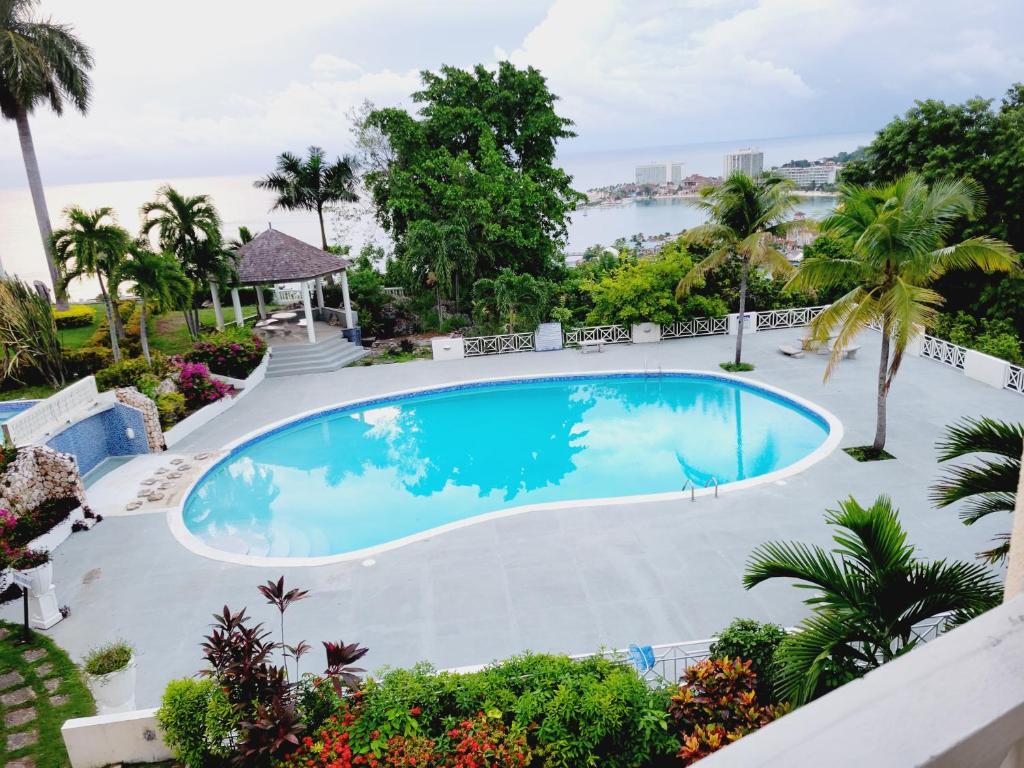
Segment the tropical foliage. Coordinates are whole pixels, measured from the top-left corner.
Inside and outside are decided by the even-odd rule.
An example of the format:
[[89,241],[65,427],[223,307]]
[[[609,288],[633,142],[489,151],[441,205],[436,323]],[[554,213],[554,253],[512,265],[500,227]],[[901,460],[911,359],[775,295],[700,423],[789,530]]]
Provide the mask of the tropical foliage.
[[712,659],[742,659],[750,662],[750,672],[756,676],[756,687],[758,700],[766,704],[776,703],[775,692],[775,674],[774,657],[778,648],[786,637],[786,632],[780,625],[769,623],[761,623],[751,619],[737,619],[719,633],[709,650]]
[[889,498],[881,495],[867,508],[850,498],[828,513],[825,521],[835,528],[831,553],[819,546],[799,543],[766,543],[752,553],[743,581],[747,590],[772,579],[796,580],[798,588],[813,591],[804,601],[813,614],[798,625],[798,632],[783,642],[776,655],[776,692],[781,700],[800,705],[913,649],[920,641],[913,627],[926,620],[951,611],[955,622],[965,621],[997,605],[1003,596],[999,577],[980,564],[956,561],[926,561],[918,558]]
[[815,291],[851,281],[857,285],[818,315],[811,327],[812,337],[821,344],[832,343],[832,353],[824,375],[827,381],[845,352],[860,333],[872,325],[881,329],[882,337],[877,387],[875,438],[870,450],[881,453],[886,439],[886,399],[909,343],[935,322],[943,299],[932,286],[946,272],[973,268],[1010,273],[1017,268],[1017,256],[1007,243],[982,235],[952,242],[956,222],[976,215],[981,207],[981,189],[971,180],[940,181],[930,187],[920,175],[910,173],[891,183],[870,187],[842,184],[837,209],[820,224],[823,230],[849,243],[850,258],[806,258],[788,285],[798,290]]
[[89,74],[93,64],[92,52],[74,33],[71,27],[48,19],[37,19],[33,13],[38,0],[6,0],[0,4],[0,115],[16,123],[36,216],[52,282],[60,306],[65,303],[65,291],[54,257],[50,222],[28,117],[41,104],[47,104],[59,116],[68,104],[84,114],[88,106],[91,93]]
[[518,274],[504,268],[495,279],[480,279],[474,286],[474,319],[480,327],[504,333],[514,333],[520,331],[531,331],[545,319],[554,288],[550,281],[525,274]]
[[[739,172],[732,175],[719,187],[705,187],[692,205],[707,215],[708,221],[689,230],[683,236],[683,243],[708,247],[712,251],[699,262],[678,282],[677,295],[683,297],[695,287],[703,283],[707,275],[731,261],[739,261],[741,268],[738,311],[742,318],[746,308],[747,283],[752,269],[760,269],[773,274],[786,275],[792,272],[792,266],[776,246],[776,237],[784,232],[798,199],[793,193],[794,185],[790,181],[770,176],[755,180]],[[734,364],[742,362],[743,322],[738,327]]]
[[[1021,470],[1021,458],[1024,451],[1024,424],[1013,424],[986,418],[977,419],[967,418],[948,427],[938,446],[940,462],[947,462],[973,456],[974,462],[948,467],[942,479],[933,486],[931,498],[937,507],[944,508],[964,500],[960,518],[967,525],[971,525],[993,513],[1013,513]],[[978,554],[980,558],[991,563],[1004,562],[1009,553],[1010,537],[1006,534],[998,537],[999,543],[994,547]]]
[[328,246],[324,222],[324,212],[326,207],[333,203],[354,201],[358,198],[355,192],[354,159],[350,157],[339,158],[330,163],[322,147],[309,146],[306,157],[302,158],[290,152],[284,152],[277,157],[276,171],[253,183],[257,188],[269,190],[276,194],[274,209],[314,211],[318,217],[323,249],[327,250]]
[[132,245],[129,249],[129,257],[117,266],[115,274],[118,282],[132,281],[132,291],[139,299],[139,324],[141,351],[147,361],[151,360],[148,340],[147,319],[147,306],[157,313],[186,307],[192,295],[192,285],[172,255],[151,251],[144,241]]
[[25,283],[13,277],[0,278],[0,381],[10,378],[24,383],[29,375],[34,373],[54,388],[64,385],[64,367],[60,342],[56,325],[49,303]]

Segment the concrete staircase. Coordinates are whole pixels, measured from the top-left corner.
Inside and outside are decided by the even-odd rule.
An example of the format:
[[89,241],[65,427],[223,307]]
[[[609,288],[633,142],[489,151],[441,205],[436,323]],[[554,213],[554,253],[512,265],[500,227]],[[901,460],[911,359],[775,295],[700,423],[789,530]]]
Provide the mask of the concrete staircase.
[[368,354],[367,350],[350,342],[342,337],[339,331],[338,335],[314,345],[271,345],[271,356],[266,374],[267,377],[278,377],[335,371],[356,361]]

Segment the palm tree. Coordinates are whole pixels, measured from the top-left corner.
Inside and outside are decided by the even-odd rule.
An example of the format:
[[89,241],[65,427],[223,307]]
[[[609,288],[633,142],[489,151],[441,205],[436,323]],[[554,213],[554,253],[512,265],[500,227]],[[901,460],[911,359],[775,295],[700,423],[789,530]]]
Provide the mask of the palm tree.
[[120,264],[117,273],[119,280],[134,282],[132,291],[140,300],[140,340],[143,354],[148,364],[152,362],[148,342],[147,317],[147,304],[157,313],[186,306],[193,294],[192,283],[185,275],[174,256],[152,251],[143,240],[133,244],[129,250],[129,257]]
[[694,286],[702,283],[706,275],[730,261],[739,261],[741,265],[741,279],[739,293],[739,317],[734,364],[741,363],[744,318],[748,279],[751,268],[760,268],[777,275],[789,275],[793,269],[786,257],[775,246],[776,238],[790,226],[788,219],[799,199],[793,192],[794,185],[791,181],[772,176],[754,179],[741,172],[732,174],[720,187],[705,187],[692,205],[706,214],[709,221],[687,231],[683,237],[685,243],[712,247],[712,252],[693,267],[677,286],[677,299],[685,296]]
[[800,706],[851,677],[857,677],[914,648],[920,640],[914,631],[915,624],[951,611],[955,622],[965,621],[999,604],[1002,594],[1000,579],[979,563],[918,560],[888,496],[880,496],[866,509],[852,499],[840,503],[840,509],[827,512],[826,523],[840,529],[832,536],[837,546],[829,552],[819,546],[796,543],[767,543],[753,551],[743,579],[746,590],[774,578],[797,580],[797,588],[814,590],[804,602],[814,613],[799,624],[798,630],[778,651],[777,693],[781,699]]
[[60,116],[67,102],[84,114],[88,106],[91,87],[88,71],[92,68],[93,58],[90,49],[74,35],[71,27],[46,20],[35,19],[32,13],[37,0],[1,0],[0,5],[0,115],[16,122],[25,167],[38,225],[58,306],[66,307],[66,294],[53,256],[51,226],[40,172],[28,119],[36,107],[45,102]]
[[131,238],[127,231],[117,225],[112,209],[105,207],[90,211],[73,205],[63,211],[68,223],[53,234],[52,248],[57,258],[60,270],[60,285],[65,286],[73,279],[83,276],[95,276],[98,280],[110,333],[111,349],[115,362],[121,359],[119,339],[124,337],[123,325],[116,304],[118,280],[117,275],[120,264],[131,243]]
[[[988,454],[993,458],[979,459],[975,464],[954,466],[947,470],[946,475],[932,487],[931,499],[940,509],[961,500],[967,500],[968,504],[959,516],[965,525],[971,525],[990,514],[1004,512],[1013,513],[1018,482],[1021,472],[1021,456],[1024,451],[1024,424],[1012,424],[986,418],[978,419],[968,418],[948,427],[945,435],[938,445],[940,452],[939,460],[945,462],[973,454]],[[996,537],[1001,543],[991,549],[978,553],[980,558],[992,564],[1004,562],[1009,554],[1009,533]]]
[[832,354],[825,372],[826,381],[855,337],[870,326],[881,329],[881,351],[877,382],[876,431],[871,450],[877,457],[883,451],[886,438],[886,398],[909,343],[935,322],[943,298],[929,286],[949,270],[978,267],[984,270],[1009,272],[1017,268],[1018,257],[1007,243],[988,237],[976,237],[949,244],[956,222],[979,214],[983,197],[979,185],[967,179],[936,182],[931,188],[921,177],[911,172],[894,182],[871,187],[842,184],[836,210],[820,224],[822,230],[848,242],[852,255],[848,258],[807,258],[786,288],[814,292],[851,281],[857,286],[833,303],[811,323],[812,338],[822,344],[835,335]]
[[330,203],[355,201],[359,198],[354,191],[355,181],[354,171],[356,160],[349,156],[337,159],[333,163],[327,162],[323,148],[315,146],[309,146],[305,160],[290,152],[284,152],[277,158],[276,171],[253,183],[257,188],[271,190],[278,195],[273,209],[316,211],[318,216],[323,250],[328,248],[323,215],[324,207]]
[[192,307],[182,309],[191,338],[198,339],[200,331],[199,312],[200,294],[211,280],[225,285],[234,279],[234,266],[232,257],[222,242],[220,216],[208,195],[185,196],[167,184],[158,189],[156,199],[143,205],[141,210],[143,218],[142,234],[147,237],[156,228],[159,250],[176,256],[185,274],[191,281],[194,289]]

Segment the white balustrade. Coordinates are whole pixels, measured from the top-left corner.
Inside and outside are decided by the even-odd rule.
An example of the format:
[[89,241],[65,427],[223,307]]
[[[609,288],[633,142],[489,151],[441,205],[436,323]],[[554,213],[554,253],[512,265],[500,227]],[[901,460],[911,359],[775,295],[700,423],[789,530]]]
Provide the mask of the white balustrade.
[[805,326],[810,324],[828,305],[803,307],[757,312],[756,330],[771,330]]
[[1008,363],[1006,373],[1006,379],[1003,388],[1016,392],[1020,394],[1024,394],[1024,368]]
[[534,333],[514,333],[489,336],[467,337],[463,339],[465,347],[465,356],[468,357],[529,351],[534,351]]
[[951,367],[963,370],[967,349],[944,340],[924,334],[921,349],[921,356],[932,359]]
[[403,287],[384,287],[382,289],[385,293],[393,298],[403,299],[407,297],[406,296]]
[[565,346],[597,342],[612,344],[617,343],[631,343],[631,330],[623,325],[604,325],[602,326],[586,326],[565,331]]
[[46,399],[39,402],[8,420],[2,427],[7,442],[16,446],[25,446],[37,443],[55,433],[96,406],[99,400],[99,395],[94,376],[90,376],[69,386]]
[[724,335],[728,333],[728,317],[718,317],[716,318],[696,318],[662,326],[661,339],[673,339],[715,335]]

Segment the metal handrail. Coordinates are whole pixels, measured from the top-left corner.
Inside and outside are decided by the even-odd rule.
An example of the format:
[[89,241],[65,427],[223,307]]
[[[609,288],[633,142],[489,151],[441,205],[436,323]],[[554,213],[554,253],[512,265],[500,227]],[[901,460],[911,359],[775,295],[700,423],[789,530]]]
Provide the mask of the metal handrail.
[[719,485],[717,477],[713,476],[705,483],[704,488],[707,489],[713,482],[714,486],[714,496],[717,500],[718,497]]
[[681,492],[685,492],[689,485],[691,492],[691,501],[695,501],[695,490],[693,482],[690,478],[686,478],[686,479],[681,489]]

